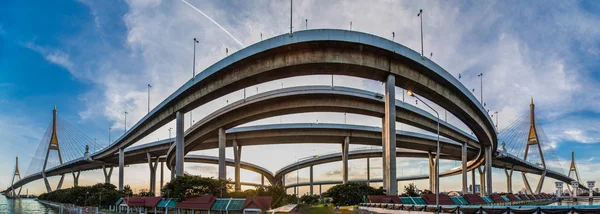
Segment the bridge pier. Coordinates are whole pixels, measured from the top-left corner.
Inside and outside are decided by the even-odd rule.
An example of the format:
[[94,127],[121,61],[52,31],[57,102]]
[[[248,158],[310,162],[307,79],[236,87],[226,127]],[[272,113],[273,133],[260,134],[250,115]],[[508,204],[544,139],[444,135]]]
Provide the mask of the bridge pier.
[[370,186],[370,158],[367,157],[367,174],[366,172],[367,176],[367,185]]
[[[348,182],[348,155],[349,151],[350,137],[348,136],[347,135],[342,145],[342,183],[344,184]],[[311,173],[312,171],[312,165],[311,167]]]
[[486,181],[486,177],[485,173],[486,171],[484,168],[482,171],[481,166],[477,168],[479,172],[480,176],[480,194],[483,196],[487,196]]
[[218,179],[221,180],[226,180],[226,162],[225,157],[226,139],[226,135],[225,131],[221,126],[218,131]]
[[149,166],[150,172],[150,187],[149,191],[154,195],[156,195],[156,170],[158,165],[159,157],[156,157],[154,163],[152,160],[151,154],[148,152],[146,152],[146,154]]
[[177,113],[176,111],[176,129],[175,131],[176,135],[175,139],[176,151],[175,156],[176,154],[176,163],[175,172],[176,176],[183,176],[184,174],[184,120],[184,116],[182,112],[178,111]]
[[428,151],[429,174],[429,177],[428,175],[429,181],[429,190],[433,193],[435,193],[435,175],[434,177],[435,171],[435,165],[436,165],[434,157],[432,153]]
[[74,184],[73,186],[76,187],[78,186],[78,182],[79,176],[81,171],[79,170],[77,171],[72,171],[73,180]]
[[487,187],[486,191],[486,195],[493,193],[492,188],[492,155],[493,151],[491,146],[487,146],[486,148],[485,146],[485,159],[486,181],[487,181],[486,186]]
[[[235,167],[235,191],[241,191],[240,176],[241,158],[241,154],[242,146],[240,145],[238,145],[237,140],[234,139],[233,142],[234,163]],[[261,181],[264,182],[264,181],[265,180]]]
[[104,165],[102,166],[105,179],[105,183],[110,183],[110,179],[113,171],[113,167],[112,166],[108,167],[110,169],[107,171],[106,167],[107,169],[106,165]]
[[264,187],[265,186],[264,183],[264,175],[261,175],[261,186]]
[[160,190],[162,190],[164,182],[164,162],[160,162]]
[[383,154],[383,181],[385,190],[387,195],[397,195],[397,186],[396,163],[396,131],[395,124],[396,120],[395,85],[395,76],[391,74],[387,76],[385,83],[385,112],[383,120],[382,135],[384,143],[383,148],[384,149]]
[[123,148],[119,148],[119,184],[118,189],[119,187],[119,191],[121,191],[123,190],[124,182],[124,150]]
[[508,169],[507,171],[507,168],[504,168],[504,170],[507,180],[507,193],[512,193],[512,179],[513,169],[511,166],[510,173]]
[[310,187],[309,191],[311,196],[313,195],[313,166],[312,164],[309,168],[310,175],[309,176],[310,185],[309,189]]
[[472,192],[470,193],[475,194],[476,192],[475,188],[476,184],[476,180],[475,177],[476,173],[474,168],[472,171],[471,169],[472,181]]
[[461,160],[462,168],[462,175],[461,173],[462,179],[462,190],[463,194],[466,194],[468,190],[467,189],[467,160],[467,145],[468,144],[464,143],[462,145],[462,162]]

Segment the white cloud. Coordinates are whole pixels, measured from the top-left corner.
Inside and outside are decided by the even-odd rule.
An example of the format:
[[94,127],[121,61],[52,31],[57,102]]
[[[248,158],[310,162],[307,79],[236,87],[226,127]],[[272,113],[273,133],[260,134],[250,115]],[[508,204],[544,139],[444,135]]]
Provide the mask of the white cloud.
[[75,72],[75,67],[74,63],[70,60],[70,55],[60,50],[55,50],[48,48],[42,47],[37,45],[32,42],[31,42],[24,44],[25,45],[23,46],[39,53],[40,54],[49,62],[60,66],[64,68],[76,77],[79,77],[78,73]]
[[600,142],[600,138],[588,135],[585,131],[576,129],[569,129],[564,131],[565,138],[568,139],[578,142],[585,143],[596,143]]

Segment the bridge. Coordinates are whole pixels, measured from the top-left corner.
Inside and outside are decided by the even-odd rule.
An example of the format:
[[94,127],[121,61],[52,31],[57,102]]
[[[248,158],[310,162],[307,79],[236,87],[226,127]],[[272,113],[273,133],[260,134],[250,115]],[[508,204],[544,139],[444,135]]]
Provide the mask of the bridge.
[[[499,143],[502,138],[484,107],[462,84],[449,73],[429,59],[402,45],[384,38],[356,31],[324,29],[301,31],[274,37],[252,45],[226,57],[203,71],[185,83],[110,145],[98,145],[66,122],[57,119],[56,107],[53,113],[53,120],[36,153],[40,159],[32,162],[25,177],[21,178],[17,160],[13,181],[3,193],[17,195],[16,190],[33,180],[44,179],[47,191],[52,190],[47,178],[54,175],[61,177],[56,189],[60,189],[65,174],[72,173],[76,187],[80,171],[103,169],[108,184],[113,167],[118,167],[119,173],[118,186],[121,191],[124,185],[125,165],[148,163],[150,170],[150,191],[156,194],[156,170],[160,162],[162,187],[164,162],[173,173],[170,177],[185,176],[184,162],[214,163],[218,165],[218,179],[226,179],[226,165],[235,166],[235,190],[241,190],[240,167],[262,174],[263,182],[250,185],[264,185],[265,178],[272,184],[282,184],[288,187],[317,184],[317,182],[289,185],[282,178],[293,170],[333,161],[342,161],[342,180],[328,183],[348,183],[348,158],[382,157],[383,179],[367,179],[363,182],[382,182],[387,194],[398,195],[397,180],[429,179],[431,191],[439,191],[439,176],[462,176],[462,191],[467,192],[467,172],[475,174],[476,169],[480,174],[483,195],[492,193],[492,167],[505,169],[508,181],[507,191],[512,193],[512,171],[520,171],[530,194],[539,193],[546,177],[569,183],[576,179],[548,167],[544,160],[542,145],[544,141],[535,122],[533,99],[530,107],[528,127],[522,128],[524,119],[517,120],[504,135],[509,144]],[[220,97],[258,84],[290,77],[322,74],[350,76],[383,82],[385,94],[344,87],[309,86],[286,88],[265,92],[233,102],[194,123],[188,130],[184,130],[184,114]],[[274,173],[254,164],[240,161],[244,146],[293,143],[314,143],[341,144],[341,153],[328,155],[287,166]],[[382,127],[374,127],[334,124],[288,124],[241,127],[239,125],[269,117],[306,112],[345,112],[381,118]],[[396,99],[396,87],[410,90],[412,95],[424,98],[457,117],[473,134],[468,133],[419,108]],[[429,158],[429,175],[397,178],[396,157],[416,157]],[[150,143],[139,146],[131,146],[171,121],[176,121],[175,138]],[[439,173],[439,158],[461,161],[461,166]],[[396,121],[422,129],[430,134],[396,131]],[[217,148],[220,154],[216,157],[186,155],[190,152]],[[381,146],[378,150],[350,152],[349,144]],[[541,164],[531,163],[528,157],[530,146],[537,147]],[[529,185],[526,173],[542,175],[535,191]],[[234,160],[225,158],[225,147],[234,147]],[[527,136],[521,139],[517,137],[523,129],[528,130]],[[58,154],[58,160],[53,162],[51,152]],[[443,138],[439,139],[429,133],[438,133]],[[89,152],[89,145],[99,149]],[[515,145],[526,145],[524,150]]]

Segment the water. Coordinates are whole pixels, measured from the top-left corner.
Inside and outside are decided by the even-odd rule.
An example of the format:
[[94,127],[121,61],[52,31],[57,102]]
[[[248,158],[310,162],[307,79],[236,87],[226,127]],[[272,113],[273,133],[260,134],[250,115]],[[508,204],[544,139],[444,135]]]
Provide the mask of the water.
[[596,205],[600,205],[600,201],[598,200],[591,201],[591,202],[587,200],[587,198],[583,199],[581,199],[577,202],[568,201],[556,202],[549,205],[547,206],[582,206],[589,205],[587,206],[593,205],[598,206]]
[[48,214],[53,214],[57,213],[57,212],[46,206],[38,202],[34,199],[29,198],[15,199],[7,199],[4,195],[0,195],[0,213],[25,213]]

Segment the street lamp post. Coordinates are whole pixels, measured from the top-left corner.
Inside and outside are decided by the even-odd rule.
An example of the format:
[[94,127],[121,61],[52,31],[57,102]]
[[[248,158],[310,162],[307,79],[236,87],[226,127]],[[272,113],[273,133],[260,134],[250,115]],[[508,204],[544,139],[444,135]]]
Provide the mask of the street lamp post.
[[421,54],[422,58],[424,56],[423,49],[423,15],[422,17],[423,13],[423,11],[421,8],[417,16],[419,16],[421,20],[420,19],[421,23]]
[[126,127],[127,129],[126,124],[126,117],[128,113],[126,110],[124,113],[125,115],[124,126],[125,134],[127,130]]
[[[196,44],[200,42],[195,38],[193,38],[194,43],[193,44],[193,75],[192,80],[195,80],[195,67],[196,45]],[[190,110],[190,128],[193,124],[193,114],[192,110]]]
[[152,87],[151,84],[146,85],[148,86],[148,112],[149,114],[150,106],[150,88]]
[[113,128],[109,127],[108,138],[108,143],[110,146],[111,142],[111,129]]
[[439,113],[433,108],[428,104],[422,100],[417,96],[410,90],[407,90],[406,94],[410,96],[414,97],[418,100],[419,100],[436,113],[437,117],[437,146],[436,151],[435,170],[435,174],[434,172],[435,180],[435,188],[436,202],[436,206],[439,206],[439,158],[440,154],[439,133],[439,128],[440,120]]
[[479,76],[477,77],[480,77],[480,99],[482,104],[484,104],[483,95],[482,87],[483,77],[483,73],[481,73],[477,75]]

